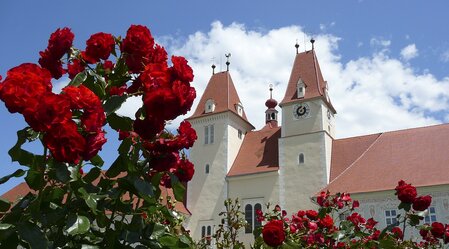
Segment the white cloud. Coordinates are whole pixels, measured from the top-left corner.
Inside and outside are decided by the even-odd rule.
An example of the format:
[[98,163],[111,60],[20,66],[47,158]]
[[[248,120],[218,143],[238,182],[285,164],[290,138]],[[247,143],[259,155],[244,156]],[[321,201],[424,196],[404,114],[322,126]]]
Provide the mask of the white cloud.
[[[344,137],[440,123],[449,116],[445,111],[449,106],[449,77],[439,80],[429,73],[416,74],[411,66],[380,51],[366,57],[355,58],[346,63],[342,63],[338,50],[339,38],[330,34],[315,35],[315,47],[322,72],[330,87],[329,91],[332,102],[337,111],[337,137]],[[297,38],[305,36],[301,26],[289,26],[264,32],[248,29],[244,25],[235,23],[225,27],[219,22],[214,22],[208,32],[197,32],[189,36],[184,44],[164,44],[172,54],[185,56],[194,70],[195,78],[193,85],[197,90],[197,98],[191,111],[193,111],[211,76],[211,58],[216,57],[217,70],[225,70],[225,53],[232,52],[230,71],[249,120],[259,130],[264,124],[265,101],[269,96],[268,85],[274,82],[276,86],[273,92],[274,98],[281,102],[288,81],[295,54],[294,44]],[[377,39],[371,41],[371,45],[377,44],[387,48],[392,42]],[[302,44],[300,51],[305,50]],[[179,119],[174,124],[179,124]]]
[[419,54],[415,44],[410,44],[402,49],[400,53],[402,58],[407,61],[418,56]]
[[441,56],[441,60],[444,62],[449,62],[449,49],[445,51]]
[[381,38],[371,38],[370,43],[371,46],[374,47],[383,47],[385,48],[390,46],[392,41]]

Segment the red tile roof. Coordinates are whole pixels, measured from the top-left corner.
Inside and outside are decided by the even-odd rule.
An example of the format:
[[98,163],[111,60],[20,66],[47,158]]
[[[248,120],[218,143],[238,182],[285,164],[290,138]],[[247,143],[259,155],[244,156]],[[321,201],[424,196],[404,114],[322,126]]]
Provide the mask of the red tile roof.
[[388,190],[394,189],[398,181],[402,179],[416,186],[425,186],[449,184],[449,124],[395,131],[365,136],[335,140],[333,144],[332,159],[331,181],[324,190],[329,190],[333,193],[340,192],[361,193]]
[[251,131],[246,134],[237,156],[227,176],[234,176],[243,175],[273,171],[277,171],[279,167],[278,156],[278,140],[281,135],[281,131],[280,127],[275,127],[268,123],[265,127],[258,131]]
[[[332,109],[335,113],[335,110],[332,105],[328,100],[325,95],[325,90],[327,83],[324,79],[317,59],[314,50],[311,50],[296,54],[290,77],[287,87],[285,95],[283,99],[279,105],[281,106],[286,104],[292,102],[299,100],[304,100],[319,97],[323,99]],[[300,78],[303,81],[306,89],[304,98],[299,99],[297,95],[297,84]]]
[[[187,119],[191,119],[214,114],[222,112],[230,111],[234,113],[239,116],[236,107],[237,104],[241,103],[237,92],[230,74],[227,70],[226,71],[213,74],[197,106],[195,111],[192,116]],[[212,99],[215,103],[215,108],[214,112],[209,113],[205,113],[205,104],[208,99]],[[241,118],[247,123],[253,127],[247,118],[244,109]]]

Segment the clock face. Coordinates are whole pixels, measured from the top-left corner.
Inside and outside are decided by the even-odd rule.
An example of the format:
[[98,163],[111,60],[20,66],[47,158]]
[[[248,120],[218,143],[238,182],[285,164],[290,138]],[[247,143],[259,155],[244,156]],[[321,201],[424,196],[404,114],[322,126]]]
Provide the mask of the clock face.
[[302,103],[294,106],[293,111],[293,115],[295,119],[300,119],[308,117],[310,113],[310,108],[308,104],[306,103]]

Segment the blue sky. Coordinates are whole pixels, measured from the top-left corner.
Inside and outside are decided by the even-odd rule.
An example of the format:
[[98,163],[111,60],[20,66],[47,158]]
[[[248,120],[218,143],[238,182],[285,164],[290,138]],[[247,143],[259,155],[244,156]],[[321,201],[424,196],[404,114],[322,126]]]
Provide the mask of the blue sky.
[[[349,136],[449,122],[449,34],[447,9],[449,5],[446,1],[369,1],[365,0],[343,1],[195,1],[84,1],[29,1],[0,1],[0,75],[5,76],[7,70],[24,62],[37,62],[39,51],[45,49],[50,34],[59,27],[71,27],[75,35],[75,47],[84,48],[85,41],[92,34],[101,31],[123,36],[130,24],[143,24],[149,27],[158,42],[165,46],[170,53],[186,56],[194,68],[195,76],[194,84],[200,95],[210,76],[210,63],[223,64],[223,54],[231,51],[231,73],[249,118],[260,129],[264,117],[258,113],[268,95],[268,83],[275,83],[275,97],[282,98],[294,55],[294,44],[297,39],[301,49],[311,49],[308,41],[312,35],[317,40],[316,49],[323,73],[330,85],[330,95],[338,111],[337,126],[339,137]],[[0,176],[5,175],[14,171],[18,166],[11,163],[7,151],[16,143],[15,131],[26,126],[19,114],[10,114],[1,102],[0,107],[0,128],[2,139],[0,146]],[[112,143],[103,152],[106,157],[113,155],[116,144]],[[0,185],[0,194],[18,182]],[[135,103],[130,102],[123,112],[131,113]],[[115,141],[115,136],[110,136],[109,141]]]

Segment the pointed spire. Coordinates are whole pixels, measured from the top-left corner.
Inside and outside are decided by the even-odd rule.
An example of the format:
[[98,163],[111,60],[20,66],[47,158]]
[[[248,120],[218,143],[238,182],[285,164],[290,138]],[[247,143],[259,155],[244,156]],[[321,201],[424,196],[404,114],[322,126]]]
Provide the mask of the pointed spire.
[[266,124],[270,124],[273,127],[277,127],[277,116],[278,112],[275,108],[277,105],[278,104],[276,100],[272,98],[273,84],[271,84],[269,85],[270,95],[270,99],[268,99],[265,103],[267,110],[265,111],[266,123]]
[[312,50],[314,50],[314,45],[315,41],[314,38],[311,38],[310,43],[311,41],[312,46]]
[[229,71],[229,66],[230,64],[229,59],[231,55],[231,53],[226,54],[225,55],[227,58],[226,67],[227,65],[227,70],[225,71]]
[[211,68],[212,66],[212,75],[216,74],[215,73],[215,68],[216,68],[215,64],[212,64]]
[[296,40],[295,49],[296,47],[296,54],[300,53],[299,52],[298,49],[299,51],[299,47],[298,40]]

